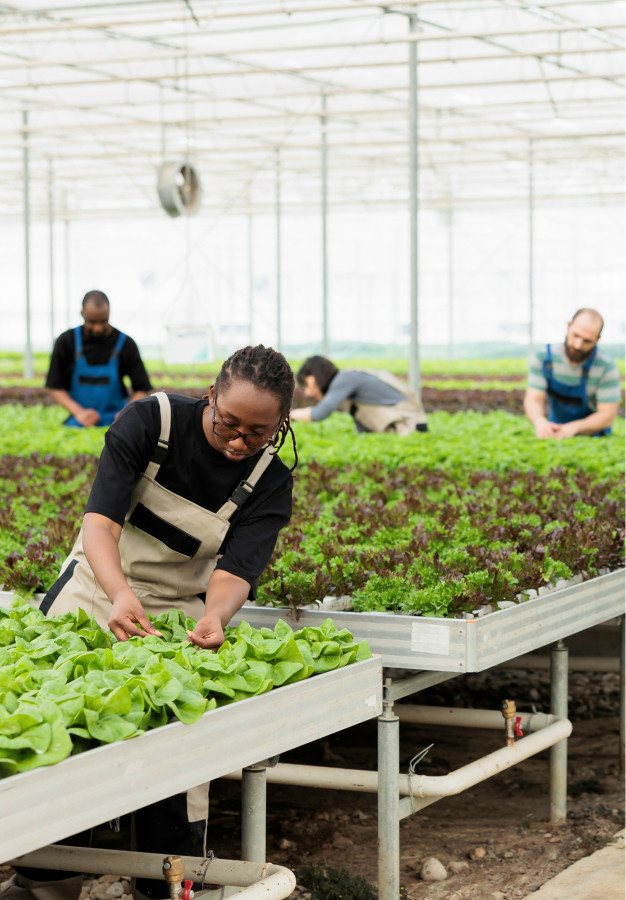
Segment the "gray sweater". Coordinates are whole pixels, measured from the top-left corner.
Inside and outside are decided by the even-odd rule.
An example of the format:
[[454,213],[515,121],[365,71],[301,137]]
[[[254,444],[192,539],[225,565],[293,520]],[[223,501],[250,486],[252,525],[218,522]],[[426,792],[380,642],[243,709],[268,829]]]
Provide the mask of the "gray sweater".
[[311,421],[320,421],[326,418],[345,400],[349,399],[353,402],[386,407],[395,405],[406,399],[404,395],[374,376],[358,370],[342,370],[331,381],[326,393],[321,401],[311,409]]

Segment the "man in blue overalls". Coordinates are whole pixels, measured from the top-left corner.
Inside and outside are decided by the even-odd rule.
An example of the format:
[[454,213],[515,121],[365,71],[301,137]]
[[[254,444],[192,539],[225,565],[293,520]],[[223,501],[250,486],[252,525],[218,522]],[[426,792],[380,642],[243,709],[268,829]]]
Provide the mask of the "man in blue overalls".
[[[82,300],[82,315],[84,324],[61,334],[55,343],[45,384],[53,399],[67,410],[70,414],[65,424],[72,427],[108,426],[127,403],[145,396],[153,389],[136,344],[131,338],[109,324],[110,305],[107,296],[102,291],[89,291]],[[130,398],[123,379],[127,375],[133,388]]]
[[[620,380],[617,366],[612,359],[598,349],[597,345],[604,323],[601,315],[594,309],[584,308],[577,311],[569,323],[564,344],[549,344],[537,350],[531,360],[527,388],[524,400],[524,410],[539,439],[554,437],[558,440],[577,435],[603,436],[609,434],[621,400]],[[545,413],[546,398],[548,402],[548,417]]]

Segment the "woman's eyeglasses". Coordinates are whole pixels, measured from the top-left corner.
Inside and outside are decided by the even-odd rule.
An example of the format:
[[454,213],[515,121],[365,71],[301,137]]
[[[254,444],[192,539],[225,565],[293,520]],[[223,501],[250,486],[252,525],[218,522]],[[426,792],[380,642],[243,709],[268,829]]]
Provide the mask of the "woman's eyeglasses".
[[274,444],[277,438],[277,433],[280,426],[280,421],[270,436],[244,433],[235,428],[217,420],[215,417],[217,408],[216,397],[214,398],[212,419],[213,433],[217,436],[229,442],[241,437],[246,445],[251,449],[259,449],[265,446]]

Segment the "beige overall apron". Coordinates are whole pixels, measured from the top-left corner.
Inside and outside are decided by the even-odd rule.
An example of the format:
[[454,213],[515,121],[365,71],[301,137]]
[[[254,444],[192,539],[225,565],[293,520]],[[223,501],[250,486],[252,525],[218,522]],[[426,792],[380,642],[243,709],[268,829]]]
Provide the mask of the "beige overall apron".
[[[148,613],[157,614],[175,608],[198,620],[204,613],[204,594],[219,558],[218,551],[228,531],[231,516],[248,497],[273,458],[270,447],[265,450],[246,481],[242,481],[228,501],[215,513],[175,494],[156,482],[156,476],[169,448],[171,409],[166,393],[160,392],[155,395],[160,406],[161,428],[158,444],[152,459],[134,488],[119,543],[122,570],[130,586]],[[96,579],[84,554],[81,530],[70,555],[64,563],[59,577],[39,607],[47,615],[59,615],[81,607],[105,629],[111,614],[111,603]],[[188,792],[188,815],[191,822],[204,819],[208,813],[208,784]]]
[[408,389],[406,385],[399,379],[385,371],[372,370],[364,368],[355,369],[373,376],[402,394],[406,399],[392,406],[387,406],[357,403],[349,399],[343,401],[338,407],[339,411],[351,412],[355,420],[362,426],[372,432],[393,432],[404,436],[412,433],[416,430],[416,426],[426,424],[426,416],[422,403],[416,394]]
[[[122,570],[130,586],[148,613],[156,614],[176,608],[197,619],[204,613],[204,599],[197,595],[206,593],[209,579],[219,559],[218,551],[228,531],[231,516],[248,497],[273,458],[271,447],[265,450],[247,480],[242,482],[218,511],[214,513],[170,491],[155,480],[168,449],[171,423],[171,408],[166,393],[160,392],[154,395],[159,402],[161,415],[161,429],[157,450],[134,488],[119,543]],[[46,614],[57,615],[76,610],[80,606],[106,629],[111,612],[111,603],[94,576],[84,553],[81,529],[71,553],[63,564],[59,578],[42,602],[41,608]]]

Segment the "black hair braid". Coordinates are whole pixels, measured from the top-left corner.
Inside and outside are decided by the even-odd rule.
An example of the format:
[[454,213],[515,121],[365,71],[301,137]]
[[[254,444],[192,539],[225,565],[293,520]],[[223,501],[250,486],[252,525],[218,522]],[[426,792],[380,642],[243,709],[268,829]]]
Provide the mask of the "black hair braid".
[[289,414],[292,406],[295,380],[291,367],[283,355],[272,348],[261,344],[256,346],[247,346],[233,353],[223,364],[215,382],[215,392],[224,391],[230,387],[233,381],[247,381],[260,390],[268,391],[279,399],[281,416],[284,420],[279,428],[276,452],[282,447],[288,434],[291,433],[295,460],[292,472],[298,462],[295,437],[289,421]]
[[295,434],[291,426],[289,419],[287,418],[280,426],[278,434],[279,436],[274,451],[276,454],[280,450],[284,443],[288,434],[291,434],[293,453],[294,451],[294,465],[289,469],[292,473],[298,464],[298,457]]

